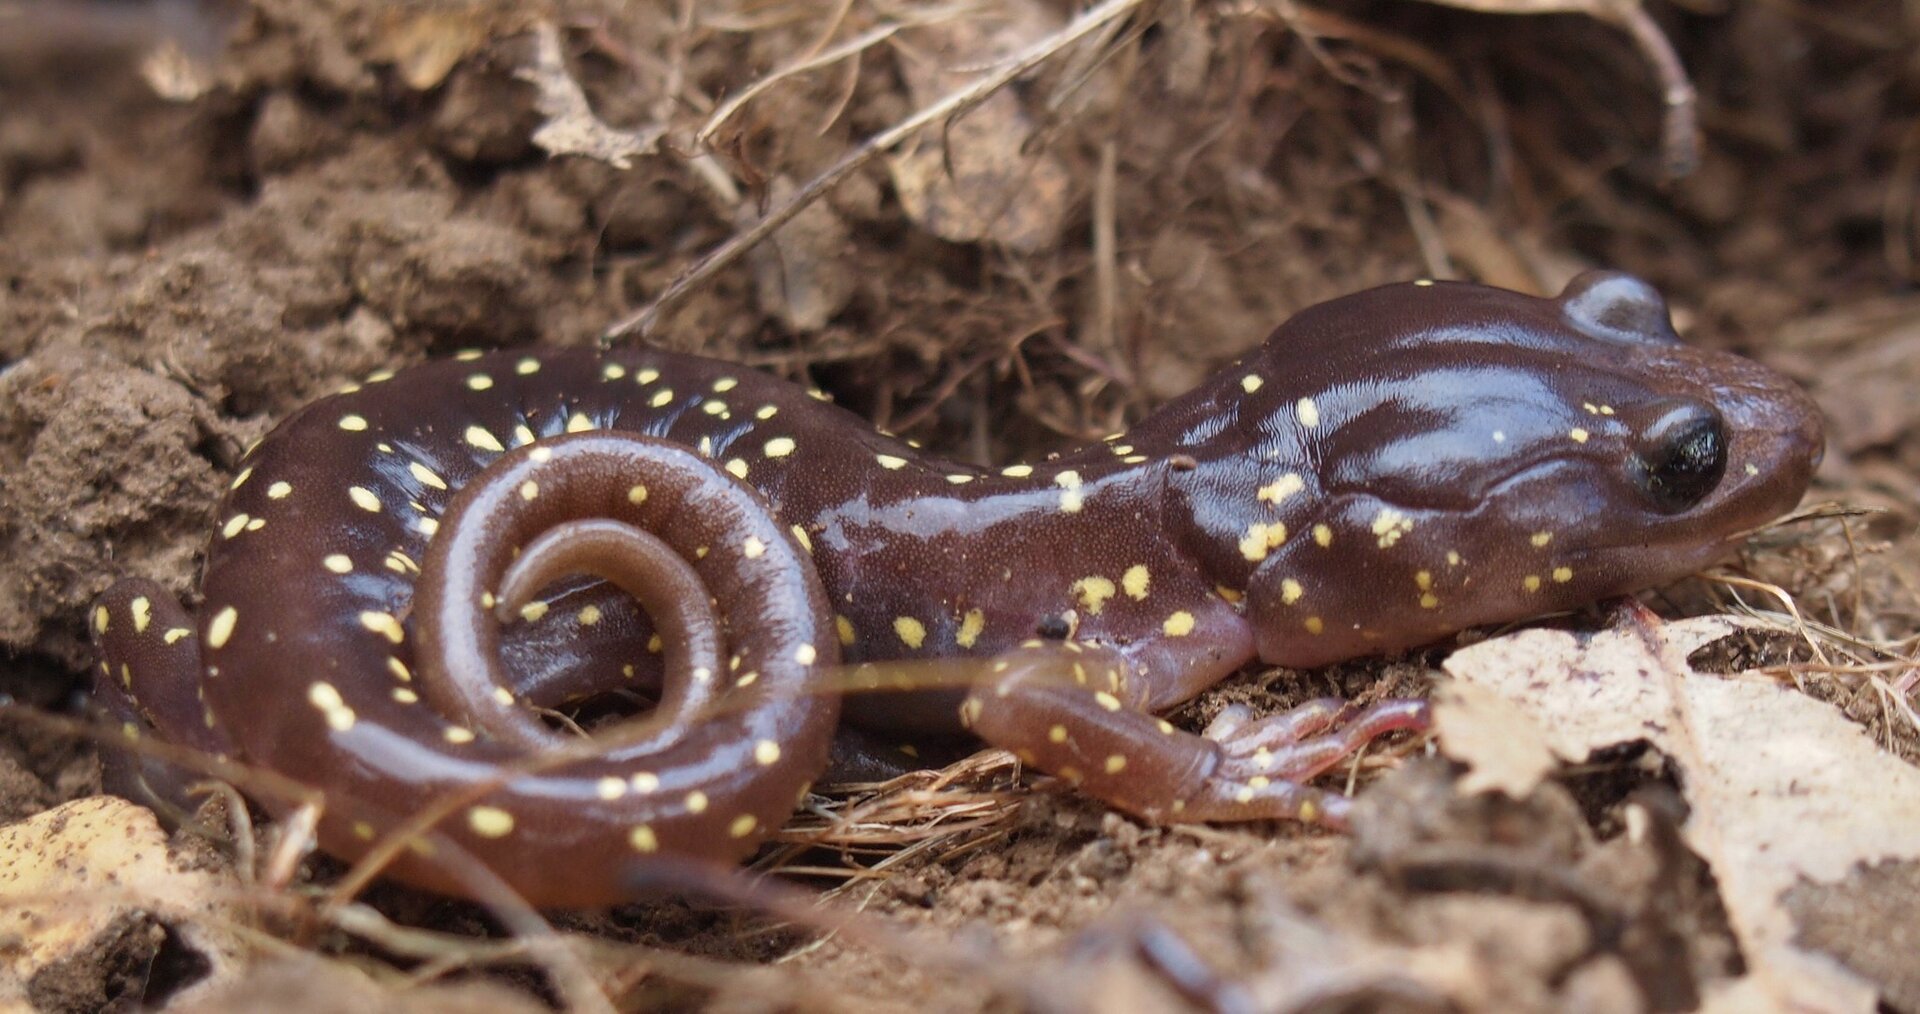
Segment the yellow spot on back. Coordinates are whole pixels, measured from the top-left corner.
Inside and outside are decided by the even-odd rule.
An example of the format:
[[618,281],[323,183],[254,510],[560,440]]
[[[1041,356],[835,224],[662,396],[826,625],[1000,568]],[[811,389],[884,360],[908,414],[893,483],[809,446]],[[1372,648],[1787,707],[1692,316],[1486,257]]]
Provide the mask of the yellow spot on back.
[[912,617],[900,616],[893,621],[893,627],[900,640],[910,648],[919,649],[924,642],[926,634],[925,626],[919,620]]
[[777,414],[778,410],[777,406],[771,405],[764,405],[754,412],[756,419],[763,421],[770,419]]
[[1590,437],[1590,433],[1584,428],[1575,427],[1569,431],[1570,438],[1576,442],[1584,444]]
[[967,611],[956,634],[956,644],[965,649],[970,649],[975,645],[984,628],[984,615],[981,609],[975,608]]
[[1296,473],[1288,473],[1281,476],[1273,482],[1259,488],[1257,495],[1258,500],[1276,505],[1286,498],[1298,493],[1304,489],[1304,480]]
[[1012,477],[1025,477],[1031,475],[1033,471],[1032,466],[1024,464],[1018,464],[1001,469],[1001,475]]
[[575,413],[569,416],[564,428],[566,433],[578,433],[590,431],[595,429],[595,425],[591,419],[582,413]]
[[1312,532],[1315,543],[1324,548],[1330,546],[1333,538],[1331,527],[1323,523],[1314,525]]
[[1112,694],[1105,691],[1095,692],[1094,698],[1097,704],[1103,709],[1109,711],[1119,711],[1122,706],[1120,701]]
[[648,403],[651,407],[660,408],[672,402],[674,396],[671,388],[662,388],[650,398]]
[[494,434],[485,428],[478,425],[471,425],[465,430],[464,438],[470,445],[479,449],[494,452],[503,452],[505,448]]
[[767,547],[765,542],[755,536],[748,536],[743,545],[743,554],[748,559],[756,559],[764,555]]
[[491,377],[485,374],[473,374],[467,378],[466,383],[469,388],[475,391],[484,391],[489,389],[494,385]]
[[743,814],[734,818],[729,827],[729,835],[734,838],[743,838],[753,833],[757,826],[757,818],[750,814]]
[[527,357],[519,360],[516,364],[515,370],[518,375],[526,376],[536,373],[541,369],[541,363],[536,358]]
[[1258,391],[1263,385],[1263,380],[1259,376],[1250,374],[1242,378],[1241,385],[1247,394],[1252,394]]
[[349,487],[348,494],[354,504],[364,510],[375,513],[381,512],[383,508],[381,502],[375,494],[364,487],[358,486]]
[[1283,580],[1281,584],[1282,590],[1282,602],[1286,605],[1293,605],[1303,597],[1304,591],[1300,583],[1296,580],[1289,578]]
[[818,658],[817,649],[811,644],[802,644],[795,649],[795,661],[802,665],[812,665]]
[[767,457],[772,458],[784,457],[792,453],[796,447],[796,443],[791,437],[775,437],[764,444],[764,452]]
[[1429,609],[1437,608],[1438,602],[1438,597],[1431,593],[1425,593],[1421,595],[1419,602],[1422,608]]
[[1302,426],[1309,428],[1317,427],[1320,422],[1320,415],[1316,402],[1311,398],[1301,398],[1296,405],[1297,416]]
[[541,600],[535,600],[525,604],[520,608],[519,613],[523,620],[527,622],[536,622],[545,616],[549,609],[549,603]]
[[1572,580],[1573,574],[1572,568],[1563,566],[1554,569],[1551,576],[1553,581],[1557,583],[1566,583]]
[[443,737],[449,744],[461,745],[473,742],[475,735],[471,730],[461,726],[448,726],[443,733]]
[[1181,610],[1170,614],[1163,624],[1163,631],[1169,636],[1185,636],[1191,633],[1195,626],[1195,618],[1189,611]]
[[906,460],[896,456],[884,454],[875,455],[877,462],[884,468],[890,470],[897,470],[901,468],[906,464]]
[[164,643],[170,646],[191,635],[191,630],[183,627],[175,627],[167,630],[163,635],[163,639]]
[[337,424],[340,429],[351,432],[359,432],[367,430],[369,426],[368,421],[362,416],[355,414],[350,414],[340,418]]
[[627,785],[624,779],[616,776],[604,776],[596,781],[596,795],[599,799],[609,801],[616,800],[622,797],[627,791]]
[[1541,586],[1542,582],[1538,575],[1526,575],[1523,579],[1522,584],[1525,591],[1530,592],[1537,592]]
[[1304,628],[1309,634],[1318,635],[1322,633],[1324,629],[1324,622],[1319,616],[1310,616],[1304,622]]
[[152,603],[147,597],[141,596],[133,599],[130,603],[130,609],[136,633],[144,633],[152,618]]
[[239,489],[254,473],[254,467],[248,466],[239,473],[232,481],[229,487],[230,491]]
[[227,521],[223,527],[222,532],[223,537],[229,539],[233,538],[242,532],[250,519],[247,514],[243,513],[234,516]]
[[518,492],[522,499],[527,501],[531,501],[537,498],[539,494],[539,488],[537,482],[530,479],[523,482],[520,486]]
[[748,473],[748,465],[743,459],[735,458],[725,462],[725,470],[737,478],[744,480]]
[[1150,589],[1151,577],[1149,569],[1143,564],[1137,564],[1130,567],[1123,573],[1121,584],[1124,591],[1131,598],[1137,601],[1146,599]]
[[627,497],[630,503],[637,506],[643,504],[646,500],[648,496],[648,488],[643,484],[636,484],[628,490]]
[[693,790],[684,797],[684,805],[688,812],[698,814],[705,812],[709,806],[709,800],[706,794],[699,790]]
[[630,783],[636,793],[651,793],[658,790],[660,783],[658,776],[650,772],[636,772],[630,779]]
[[350,573],[354,567],[351,558],[343,554],[330,554],[323,559],[323,566],[330,572],[342,575]]
[[626,375],[626,371],[624,367],[617,363],[608,363],[603,366],[601,373],[604,379],[611,381],[620,379]]
[[318,681],[309,685],[307,697],[310,703],[321,712],[329,727],[338,732],[350,731],[358,719],[354,710],[346,705],[338,690],[330,683]]
[[781,746],[776,742],[769,739],[762,739],[755,744],[754,755],[756,763],[762,766],[772,766],[780,760],[781,754]]
[[361,625],[368,630],[384,637],[393,644],[401,644],[404,639],[404,629],[399,621],[389,613],[377,611],[364,611],[359,614]]
[[227,606],[217,611],[208,624],[206,638],[206,642],[210,648],[217,649],[224,647],[234,631],[237,621],[237,609],[232,606]]
[[598,606],[589,604],[581,608],[576,616],[580,626],[594,626],[602,620],[602,612]]
[[856,632],[849,618],[843,615],[836,614],[835,619],[836,632],[840,643],[844,646],[850,646],[854,644],[856,639]]
[[1533,534],[1530,538],[1530,542],[1534,547],[1539,548],[1547,546],[1551,541],[1553,537],[1553,533],[1549,531],[1542,531]]
[[659,845],[656,834],[650,826],[640,825],[633,828],[629,835],[629,842],[636,851],[643,853],[652,853],[657,852]]
[[470,808],[468,812],[468,823],[474,833],[484,838],[495,839],[507,836],[514,830],[514,820],[507,811],[494,807],[481,805]]
[[448,488],[447,484],[443,478],[425,465],[417,461],[409,464],[409,472],[417,480],[425,485],[435,489],[444,490]]
[[284,499],[292,493],[291,483],[284,481],[277,481],[268,486],[267,495],[269,499],[278,500]]
[[1116,590],[1114,582],[1104,576],[1092,575],[1076,580],[1070,587],[1080,603],[1090,615],[1099,615],[1103,609],[1106,601],[1114,595]]

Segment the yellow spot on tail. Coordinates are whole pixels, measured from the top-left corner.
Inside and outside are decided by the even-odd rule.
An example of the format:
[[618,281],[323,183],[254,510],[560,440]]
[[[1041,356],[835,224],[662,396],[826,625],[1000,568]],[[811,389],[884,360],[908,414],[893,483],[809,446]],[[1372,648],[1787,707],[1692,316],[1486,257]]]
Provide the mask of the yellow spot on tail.
[[383,508],[379,499],[372,491],[360,486],[349,487],[348,494],[354,504],[364,510],[375,513],[381,512]]
[[757,826],[757,818],[749,814],[742,814],[734,819],[729,826],[729,835],[734,838],[743,838],[753,833]]
[[1288,536],[1288,529],[1283,522],[1264,523],[1256,522],[1249,526],[1247,533],[1240,541],[1239,546],[1242,555],[1251,562],[1258,562],[1264,560],[1272,549],[1284,543]]
[[1103,709],[1109,711],[1119,711],[1122,706],[1120,701],[1112,694],[1105,691],[1095,692],[1094,698],[1097,704]]
[[284,481],[277,481],[268,486],[267,495],[269,499],[277,500],[284,499],[292,493],[291,483]]
[[1107,600],[1115,594],[1116,588],[1113,581],[1103,576],[1093,575],[1076,580],[1070,587],[1080,603],[1087,611],[1089,615],[1100,615]]
[[1304,628],[1309,634],[1318,635],[1324,631],[1324,623],[1321,617],[1315,616],[1309,616],[1304,623]]
[[1576,442],[1584,444],[1590,437],[1590,433],[1584,428],[1575,427],[1569,431],[1570,438]]
[[657,775],[645,771],[636,773],[630,777],[630,782],[635,792],[645,794],[657,791],[660,785],[660,780]]
[[507,811],[494,807],[481,805],[470,808],[468,812],[468,823],[474,833],[484,838],[495,839],[504,837],[512,833],[515,821]]
[[811,644],[802,644],[795,649],[795,659],[798,664],[805,665],[812,665],[817,661],[818,655],[817,649]]
[[772,766],[779,761],[782,753],[780,745],[775,741],[768,739],[762,739],[755,744],[754,755],[756,763],[762,766]]
[[1559,583],[1566,583],[1572,580],[1573,574],[1572,568],[1563,566],[1555,568],[1551,575],[1554,582]]
[[1288,473],[1281,476],[1273,482],[1259,488],[1257,492],[1257,500],[1277,505],[1283,500],[1302,491],[1304,487],[1304,480],[1296,473]]
[[658,408],[663,407],[672,401],[674,396],[671,388],[662,388],[649,400],[648,404],[652,407]]
[[801,524],[793,524],[790,529],[797,542],[809,553],[813,553],[813,545],[810,536]]
[[152,617],[152,603],[147,597],[141,596],[133,599],[130,604],[130,609],[136,633],[143,633],[150,624]]
[[764,405],[755,412],[755,418],[762,421],[770,419],[777,414],[778,410],[777,406],[771,405]]
[[537,483],[530,479],[523,482],[519,488],[519,494],[523,500],[531,501],[537,498],[539,494],[539,488]]
[[609,801],[616,800],[622,797],[627,791],[627,785],[624,779],[616,776],[604,776],[596,781],[596,795],[599,799]]
[[900,640],[910,648],[919,649],[924,642],[926,634],[925,626],[919,620],[912,617],[900,616],[893,621],[893,627]]
[[356,723],[357,717],[353,709],[346,705],[337,688],[325,681],[317,681],[309,685],[307,697],[310,703],[321,712],[329,727],[338,732],[349,731]]
[[643,504],[646,500],[648,496],[648,488],[643,484],[636,484],[628,490],[627,497],[630,503],[637,506]]
[[576,616],[581,626],[593,626],[599,623],[602,618],[602,612],[598,606],[590,604],[581,608]]
[[1263,380],[1259,376],[1250,374],[1242,378],[1241,385],[1247,394],[1252,394],[1258,391],[1263,385]]
[[1551,541],[1553,537],[1553,533],[1549,531],[1541,531],[1533,534],[1530,538],[1530,543],[1537,548],[1542,548],[1548,545]]
[[1144,600],[1149,593],[1151,578],[1149,569],[1144,564],[1137,564],[1128,568],[1123,574],[1121,584],[1124,591],[1131,598],[1137,601]]
[[1049,741],[1055,744],[1063,744],[1068,738],[1069,732],[1064,725],[1055,724],[1051,726],[1048,732],[1048,737]]
[[1320,422],[1320,415],[1316,402],[1311,398],[1301,398],[1296,405],[1297,416],[1302,426],[1309,428],[1317,427]]
[[94,622],[96,633],[104,634],[109,630],[111,618],[109,610],[106,606],[102,605],[96,607],[94,614]]
[[764,452],[767,457],[772,458],[784,457],[792,453],[796,448],[796,443],[791,437],[775,437],[764,444]]
[[1396,508],[1383,507],[1375,518],[1371,525],[1372,531],[1377,537],[1377,543],[1380,548],[1389,548],[1396,544],[1402,536],[1411,530],[1414,524],[1412,519]]
[[1296,603],[1303,597],[1304,591],[1300,583],[1296,580],[1289,578],[1283,580],[1281,584],[1282,592],[1282,602],[1286,605],[1292,605]]
[[709,806],[709,800],[706,794],[699,790],[693,790],[684,797],[684,806],[689,813],[698,814],[705,812]]
[[603,378],[610,381],[620,379],[626,375],[626,371],[624,367],[617,363],[608,363],[602,367],[602,374]]
[[518,375],[524,376],[536,373],[540,370],[541,364],[536,358],[528,357],[519,360],[516,364],[515,370]]
[[1541,586],[1541,578],[1537,575],[1526,575],[1523,579],[1522,584],[1525,591],[1530,592],[1537,592]]
[[835,615],[835,625],[838,638],[842,646],[850,646],[854,644],[856,639],[856,632],[850,620],[845,615]]
[[478,425],[471,425],[465,430],[464,438],[468,444],[479,449],[494,452],[503,452],[505,448],[494,434],[485,428]]
[[906,464],[906,460],[896,456],[884,454],[875,455],[877,462],[884,468],[890,470],[897,470],[901,468]]
[[963,648],[970,649],[975,645],[984,628],[984,615],[981,609],[975,608],[967,611],[963,617],[961,625],[956,634],[956,644]]
[[565,433],[579,433],[593,430],[595,426],[592,420],[584,414],[574,413],[568,419],[564,427]]
[[659,843],[656,834],[650,826],[640,825],[633,828],[629,835],[629,842],[636,851],[643,853],[653,853],[658,851]]
[[237,621],[237,609],[232,606],[227,606],[217,611],[208,624],[206,638],[206,642],[211,649],[219,649],[225,646],[235,629]]
[[549,603],[539,600],[526,603],[520,608],[519,613],[523,620],[527,622],[536,622],[545,616],[549,609]]
[[330,554],[323,559],[323,566],[329,571],[336,574],[343,575],[350,573],[354,567],[351,558],[343,554]]
[[241,471],[232,481],[229,487],[230,491],[239,489],[254,473],[254,468],[250,466]]
[[1314,525],[1312,532],[1315,543],[1324,548],[1330,546],[1333,539],[1331,527],[1323,523]]
[[461,726],[448,726],[443,733],[443,737],[449,744],[461,745],[473,742],[476,736],[471,730]]
[[1437,607],[1439,601],[1436,595],[1429,592],[1421,595],[1419,602],[1420,606],[1425,609],[1432,609]]
[[337,424],[340,429],[351,432],[361,432],[367,430],[369,426],[368,421],[362,416],[355,414],[350,414],[340,418]]
[[725,470],[736,478],[744,480],[748,473],[748,465],[743,459],[735,458],[725,462]]
[[491,377],[485,374],[475,374],[468,377],[466,383],[469,388],[475,391],[484,391],[489,389],[494,385]]
[[748,559],[756,559],[764,555],[767,548],[767,544],[756,536],[748,536],[743,545],[743,554]]
[[1196,622],[1194,616],[1188,611],[1183,610],[1172,613],[1163,623],[1163,632],[1169,636],[1185,636],[1191,633],[1195,627]]
[[183,627],[171,628],[164,632],[163,639],[164,643],[170,646],[191,635],[191,630]]
[[1019,464],[1004,468],[1000,471],[1002,475],[1016,478],[1028,476],[1032,474],[1033,470],[1032,466],[1024,464]]
[[544,463],[551,460],[553,452],[551,447],[547,446],[540,446],[532,449],[528,455],[529,460],[538,463]]

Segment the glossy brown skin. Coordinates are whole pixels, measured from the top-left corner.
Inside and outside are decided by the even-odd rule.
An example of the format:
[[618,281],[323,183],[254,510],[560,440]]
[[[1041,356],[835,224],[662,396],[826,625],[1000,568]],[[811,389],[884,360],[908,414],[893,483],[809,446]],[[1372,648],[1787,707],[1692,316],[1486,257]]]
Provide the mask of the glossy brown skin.
[[[107,708],[172,740],[242,757],[324,791],[323,846],[352,857],[393,821],[465,792],[440,828],[536,904],[589,905],[622,900],[652,851],[731,862],[751,851],[822,768],[838,710],[834,663],[946,659],[939,673],[975,689],[849,699],[861,724],[920,729],[960,724],[1127,811],[1153,819],[1236,820],[1288,815],[1338,825],[1345,803],[1299,784],[1380,732],[1424,723],[1422,705],[1395,701],[1356,716],[1327,701],[1254,722],[1232,712],[1201,736],[1152,718],[1253,660],[1303,667],[1419,645],[1466,626],[1519,619],[1674,579],[1726,553],[1740,534],[1796,504],[1821,453],[1819,416],[1792,385],[1748,360],[1679,346],[1656,294],[1628,276],[1594,273],[1551,300],[1453,282],[1386,286],[1303,311],[1234,368],[1108,440],[1049,461],[991,471],[927,456],[789,384],[723,363],[653,351],[501,353],[427,364],[316,403],[289,419],[246,458],[211,547],[198,625],[148,582],[124,582],[104,595],[95,615]],[[592,754],[527,762],[568,741],[526,710],[621,685],[657,687],[665,700],[651,724]],[[462,890],[429,856],[411,854],[395,873],[425,887]],[[666,671],[645,645],[656,622]],[[1665,465],[1683,442],[1690,472]]]

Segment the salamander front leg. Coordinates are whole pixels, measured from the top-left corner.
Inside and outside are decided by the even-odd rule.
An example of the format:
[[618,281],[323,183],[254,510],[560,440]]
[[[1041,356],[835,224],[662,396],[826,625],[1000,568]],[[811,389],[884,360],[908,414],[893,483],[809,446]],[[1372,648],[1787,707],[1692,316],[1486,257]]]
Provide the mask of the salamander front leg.
[[1283,818],[1336,827],[1344,826],[1349,800],[1302,784],[1386,732],[1426,727],[1425,702],[1389,701],[1352,714],[1342,701],[1320,700],[1269,718],[1248,721],[1243,712],[1232,712],[1202,736],[1186,733],[1142,710],[1148,689],[1117,650],[1060,642],[1025,646],[993,661],[993,681],[972,691],[962,707],[962,721],[986,741],[1014,751],[1023,761],[1062,778],[1115,807],[1154,822],[1231,821]]

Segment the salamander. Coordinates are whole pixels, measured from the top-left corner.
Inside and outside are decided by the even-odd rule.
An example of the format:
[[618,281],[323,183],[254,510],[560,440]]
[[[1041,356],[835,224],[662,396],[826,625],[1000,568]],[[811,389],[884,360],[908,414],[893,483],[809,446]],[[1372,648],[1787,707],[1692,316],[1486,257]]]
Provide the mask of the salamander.
[[[1389,701],[1357,714],[1331,700],[1254,721],[1234,710],[1199,735],[1155,717],[1252,662],[1301,668],[1421,646],[1466,627],[1533,617],[1681,577],[1732,551],[1743,534],[1798,502],[1822,453],[1821,417],[1793,384],[1750,360],[1680,344],[1660,295],[1632,276],[1594,271],[1547,299],[1465,283],[1420,281],[1377,288],[1304,309],[1233,366],[1119,434],[1044,460],[989,469],[924,453],[801,387],[724,362],[648,349],[474,352],[372,377],[296,412],[240,460],[208,551],[197,619],[152,581],[124,579],[100,597],[89,619],[101,657],[96,694],[132,730],[272,770],[323,793],[322,848],[356,858],[408,817],[444,809],[435,831],[536,904],[574,907],[619,902],[655,856],[737,862],[782,822],[826,764],[852,662],[881,684],[920,663],[962,676],[945,690],[849,696],[848,717],[879,728],[961,727],[1123,810],[1157,822],[1291,818],[1339,826],[1348,801],[1305,782],[1378,734],[1425,723],[1420,702]],[[629,687],[659,697],[649,716],[590,742],[535,710]],[[389,872],[435,891],[468,891],[424,837]]]

